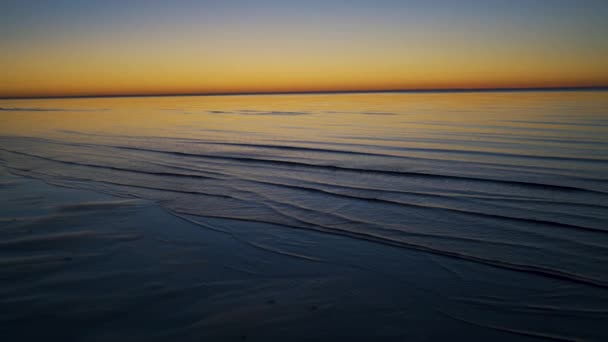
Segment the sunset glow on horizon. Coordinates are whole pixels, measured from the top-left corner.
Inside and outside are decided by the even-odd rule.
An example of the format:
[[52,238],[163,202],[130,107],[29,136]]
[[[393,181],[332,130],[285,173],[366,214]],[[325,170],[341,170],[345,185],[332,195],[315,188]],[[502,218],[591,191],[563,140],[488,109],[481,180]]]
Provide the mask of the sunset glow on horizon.
[[604,1],[442,1],[262,1],[66,1],[9,1],[0,4],[0,27],[2,31],[0,63],[0,97],[207,93],[274,92],[405,89],[547,87],[608,86],[608,2]]

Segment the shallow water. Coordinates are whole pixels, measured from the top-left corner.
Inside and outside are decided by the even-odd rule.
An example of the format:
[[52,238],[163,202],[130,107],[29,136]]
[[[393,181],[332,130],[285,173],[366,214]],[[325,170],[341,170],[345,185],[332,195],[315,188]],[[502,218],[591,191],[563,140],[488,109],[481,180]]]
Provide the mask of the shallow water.
[[[464,271],[444,266],[469,280],[481,273],[480,266],[506,271],[521,282],[521,289],[536,289],[547,281],[580,291],[575,297],[560,297],[559,305],[516,306],[493,325],[501,327],[521,310],[546,312],[604,314],[606,310],[579,293],[605,293],[608,282],[608,92],[491,92],[487,93],[423,93],[185,97],[100,98],[0,101],[0,158],[10,173],[42,179],[48,183],[155,201],[173,213],[205,226],[212,220],[229,219],[229,226],[242,225],[232,236],[241,240],[264,231],[284,231],[284,239],[263,245],[268,251],[312,261],[320,257],[310,251],[318,242],[310,238],[289,240],[293,230],[324,232],[353,239],[459,262]],[[565,333],[542,327],[537,335],[595,338],[607,335],[603,330],[579,332],[578,322]],[[504,308],[506,304],[491,296],[469,296],[476,306],[496,306]],[[378,254],[362,252],[354,263],[362,264],[364,257],[379,260]],[[519,332],[535,329],[513,327],[504,329]],[[330,252],[330,261],[339,257]]]

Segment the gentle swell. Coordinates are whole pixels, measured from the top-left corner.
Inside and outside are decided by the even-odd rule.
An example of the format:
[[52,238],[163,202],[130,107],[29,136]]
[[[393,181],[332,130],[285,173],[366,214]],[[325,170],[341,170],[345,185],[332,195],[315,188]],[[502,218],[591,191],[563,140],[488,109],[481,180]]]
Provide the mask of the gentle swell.
[[[241,162],[302,168],[317,169],[327,171],[340,171],[357,173],[362,174],[375,174],[393,176],[406,176],[437,179],[448,179],[487,183],[494,183],[562,191],[573,191],[606,194],[606,192],[599,190],[570,186],[500,179],[480,178],[476,177],[449,175],[445,175],[408,171],[370,169],[354,168],[355,167],[316,164],[282,160],[244,157],[197,154],[184,152],[148,149],[135,147],[115,146],[106,146],[118,149],[164,154],[178,156]],[[100,165],[55,159],[37,155],[0,148],[2,150],[8,152],[65,164],[98,168],[121,171],[163,176],[208,179],[218,179],[213,177],[190,174],[173,173],[138,170],[117,167]]]
[[2,150],[7,152],[30,157],[49,161],[63,164],[96,168],[110,170],[126,172],[133,173],[144,174],[156,176],[163,176],[184,178],[205,179],[218,179],[218,178],[200,175],[190,174],[173,173],[165,172],[158,172],[132,169],[110,166],[99,165],[95,164],[85,163],[55,159],[38,155],[23,152],[8,150],[9,149],[0,148]]
[[225,156],[198,154],[183,152],[147,149],[134,147],[114,146],[114,148],[147,152],[159,153],[179,156],[244,162],[267,164],[294,167],[319,169],[329,171],[340,171],[398,176],[413,176],[427,178],[448,179],[507,184],[511,185],[550,189],[565,191],[581,191],[604,194],[604,191],[576,187],[542,183],[538,183],[510,180],[469,177],[465,176],[445,175],[407,171],[370,169],[366,169],[343,166],[315,164],[290,161],[271,159],[254,158],[248,157]]
[[[309,225],[304,226],[283,224],[283,226],[299,229],[309,229],[324,233],[337,234],[354,238],[382,244],[415,250],[483,264],[490,266],[552,278],[603,288],[608,288],[608,282],[590,277],[560,270],[532,265],[515,263],[496,259],[488,259],[468,254],[440,249],[430,246],[415,244],[400,240],[389,239],[380,235],[369,233],[357,232],[333,227],[331,228],[316,225],[314,226]],[[269,222],[250,219],[241,219],[229,216],[215,215],[203,215],[186,211],[176,211],[177,214],[184,214],[212,218],[217,218],[250,222],[268,223]]]
[[309,187],[264,181],[256,180],[248,180],[257,183],[304,191],[320,193],[327,196],[366,201],[408,207],[426,209],[431,209],[439,212],[441,211],[450,212],[477,217],[482,217],[493,218],[503,220],[550,225],[566,228],[584,230],[596,232],[608,232],[608,230],[562,223],[554,221],[527,218],[506,216],[502,215],[477,212],[444,207],[433,206],[410,203],[373,197],[358,196],[340,193]]

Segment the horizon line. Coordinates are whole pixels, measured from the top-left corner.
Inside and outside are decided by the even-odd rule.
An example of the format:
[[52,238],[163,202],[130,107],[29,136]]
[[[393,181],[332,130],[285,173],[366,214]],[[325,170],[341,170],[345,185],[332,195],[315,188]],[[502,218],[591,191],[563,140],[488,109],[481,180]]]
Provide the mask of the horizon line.
[[464,93],[487,92],[532,92],[536,91],[540,92],[561,91],[608,91],[608,85],[602,85],[598,86],[567,86],[545,87],[502,87],[480,88],[439,88],[417,89],[352,90],[331,90],[309,91],[271,91],[249,92],[220,92],[216,93],[212,92],[194,93],[144,93],[110,94],[70,95],[25,96],[0,96],[0,100],[55,99],[86,98],[111,98],[134,97],[160,97],[215,96],[244,96],[267,95],[312,95],[335,94],[364,94],[387,93]]

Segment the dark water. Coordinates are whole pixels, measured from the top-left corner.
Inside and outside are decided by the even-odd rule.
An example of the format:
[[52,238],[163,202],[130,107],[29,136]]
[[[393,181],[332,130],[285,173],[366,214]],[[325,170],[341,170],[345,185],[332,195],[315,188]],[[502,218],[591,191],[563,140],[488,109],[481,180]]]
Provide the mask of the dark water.
[[[301,283],[296,296],[322,299],[339,317],[321,333],[297,333],[314,324],[288,310],[285,315],[301,324],[270,321],[263,324],[277,333],[265,335],[317,340],[347,336],[420,339],[442,339],[448,336],[488,338],[537,338],[604,340],[608,335],[605,325],[608,307],[608,92],[512,92],[508,93],[407,94],[190,97],[0,101],[0,159],[10,174],[36,178],[52,184],[159,203],[175,223],[162,227],[153,219],[124,219],[157,234],[180,234],[192,228],[210,230],[242,244],[214,246],[222,260],[233,260],[235,267],[261,282],[269,267],[288,282],[259,292],[226,294],[233,302],[204,314],[200,324],[216,332],[240,324],[232,320],[213,322],[212,315],[229,315],[227,307],[243,307],[269,293],[280,294]],[[340,306],[331,300],[354,291],[362,291],[350,305]],[[354,321],[367,323],[367,333],[346,334]],[[340,274],[361,281],[327,283],[327,277]],[[209,295],[194,291],[199,307],[214,302]],[[120,219],[120,210],[111,205],[103,211],[108,219]],[[445,326],[446,335],[425,335],[435,323]],[[310,272],[324,274],[318,288],[310,284]],[[408,304],[412,293],[420,290],[433,296],[420,295],[415,304]],[[104,221],[99,217],[80,220],[80,226]],[[77,209],[89,202],[76,199],[70,205]],[[306,303],[312,309],[316,318],[321,304]],[[193,255],[187,254],[176,258],[181,265]],[[293,258],[307,266],[288,266]],[[141,253],[153,256],[160,246]],[[223,280],[222,271],[208,271]],[[196,280],[181,279],[180,286]],[[416,285],[403,285],[404,278]],[[385,274],[377,278],[371,270]],[[377,299],[370,293],[383,292]],[[267,256],[256,260],[257,252]]]

